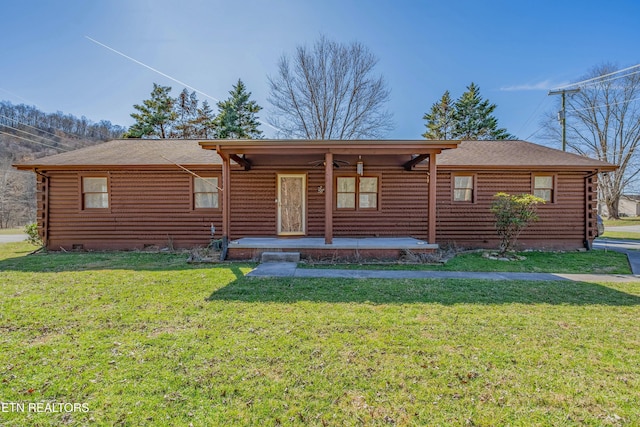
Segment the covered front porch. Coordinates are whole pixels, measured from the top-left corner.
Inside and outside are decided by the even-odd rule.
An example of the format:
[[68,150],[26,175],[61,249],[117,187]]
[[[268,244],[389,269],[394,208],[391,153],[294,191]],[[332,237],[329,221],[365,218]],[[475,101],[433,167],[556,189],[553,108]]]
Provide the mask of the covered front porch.
[[228,249],[228,259],[248,259],[259,260],[263,252],[299,252],[302,258],[311,259],[327,259],[356,260],[360,258],[375,259],[398,259],[406,250],[415,253],[425,253],[432,252],[438,249],[438,245],[429,243],[423,240],[410,237],[374,237],[360,238],[334,237],[332,243],[325,243],[325,239],[320,237],[281,238],[273,237],[245,237],[229,242]]
[[[457,148],[459,141],[369,141],[247,140],[214,140],[199,142],[204,149],[215,150],[222,160],[221,187],[222,236],[229,259],[255,259],[264,251],[295,251],[306,257],[373,258],[397,258],[406,250],[425,252],[436,250],[436,201],[437,179],[436,156],[444,150]],[[415,236],[423,241],[403,236]]]

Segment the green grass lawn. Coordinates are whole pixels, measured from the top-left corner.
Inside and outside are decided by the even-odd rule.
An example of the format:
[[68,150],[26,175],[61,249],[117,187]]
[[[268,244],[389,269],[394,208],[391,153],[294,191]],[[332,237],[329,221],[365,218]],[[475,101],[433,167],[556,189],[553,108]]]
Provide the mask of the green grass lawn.
[[290,425],[555,425],[640,425],[640,283],[606,284],[559,282],[428,280],[255,279],[243,277],[252,264],[187,265],[182,255],[134,253],[77,253],[25,256],[32,248],[23,243],[0,245],[0,401],[17,403],[50,402],[87,404],[88,412],[62,413],[0,413],[0,426],[109,425],[135,426]]
[[420,270],[447,271],[505,272],[535,272],[617,274],[630,274],[631,270],[626,255],[614,251],[597,251],[583,252],[542,252],[536,251],[520,253],[527,258],[525,260],[508,262],[483,258],[482,253],[476,252],[459,254],[443,265],[394,263],[386,264],[332,264],[322,263],[318,264],[300,263],[303,268],[373,269],[397,269]]

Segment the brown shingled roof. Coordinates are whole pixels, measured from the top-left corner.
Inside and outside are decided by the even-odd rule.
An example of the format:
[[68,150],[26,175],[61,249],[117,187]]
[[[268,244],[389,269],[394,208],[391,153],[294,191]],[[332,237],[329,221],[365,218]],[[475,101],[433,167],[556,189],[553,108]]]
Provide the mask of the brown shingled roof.
[[437,165],[443,169],[458,168],[509,168],[534,168],[565,169],[584,168],[605,170],[610,171],[616,169],[614,165],[597,160],[524,141],[502,141],[462,141],[457,149],[443,151],[437,158]]
[[158,139],[153,140],[131,139],[123,139],[106,142],[96,145],[33,160],[16,166],[20,169],[31,169],[35,167],[94,166],[162,166],[176,163],[182,165],[202,165],[221,164],[221,159],[214,151],[202,149],[196,140]]
[[[47,168],[90,167],[155,167],[176,164],[187,166],[202,165],[221,165],[221,159],[214,150],[203,149],[197,140],[174,140],[164,139],[154,140],[124,139],[111,141],[85,148],[33,160],[16,166],[20,169]],[[580,168],[605,170],[615,170],[615,165],[523,141],[462,141],[457,148],[445,150],[437,156],[437,166],[444,169],[499,168],[575,169]]]

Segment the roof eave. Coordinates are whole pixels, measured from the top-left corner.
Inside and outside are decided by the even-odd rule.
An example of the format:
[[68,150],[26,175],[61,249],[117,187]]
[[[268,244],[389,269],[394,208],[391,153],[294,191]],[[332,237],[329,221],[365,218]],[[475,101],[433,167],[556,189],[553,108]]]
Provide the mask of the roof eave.
[[548,171],[586,171],[609,172],[615,171],[619,167],[615,165],[444,165],[438,164],[437,166],[439,170],[525,170]]
[[438,153],[443,150],[456,148],[461,141],[417,141],[406,140],[399,141],[339,140],[216,140],[199,141],[202,148],[228,154],[276,154],[282,152],[290,154],[320,154],[324,153],[345,154],[361,154],[365,152],[373,154],[409,154]]
[[[11,165],[16,169],[25,171],[44,170],[165,170],[169,167],[173,167],[180,168],[175,164],[168,164],[144,164],[118,165],[90,164],[68,165],[49,165],[43,164]],[[179,164],[192,169],[201,169],[220,168],[221,164],[214,164],[209,163],[205,164]]]

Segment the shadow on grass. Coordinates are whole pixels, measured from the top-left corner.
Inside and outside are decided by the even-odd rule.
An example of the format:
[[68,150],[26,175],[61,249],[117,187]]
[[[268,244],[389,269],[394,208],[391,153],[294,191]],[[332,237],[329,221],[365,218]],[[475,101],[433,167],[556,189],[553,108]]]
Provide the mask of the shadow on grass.
[[243,278],[213,292],[208,300],[216,301],[274,302],[291,303],[300,301],[338,303],[404,304],[409,303],[433,303],[446,305],[461,304],[513,304],[588,305],[625,306],[640,305],[640,296],[625,292],[608,286],[588,283],[561,281],[506,281],[443,279],[417,280],[377,279],[351,279],[263,278],[257,279]]
[[220,264],[186,264],[187,254],[128,252],[60,253],[27,256],[28,250],[23,246],[16,246],[0,254],[0,271],[41,272],[53,272],[107,270],[157,271],[176,271],[223,268],[232,270],[236,280],[212,293],[209,299],[218,301],[285,302],[309,301],[314,302],[391,304],[417,303],[464,304],[499,304],[520,303],[525,304],[634,306],[640,304],[640,296],[619,289],[629,289],[640,293],[640,288],[632,284],[618,285],[618,289],[603,285],[564,281],[560,282],[471,280],[453,279],[409,280],[385,279],[265,278],[259,279],[245,278],[241,269],[251,264],[224,263]]
[[238,279],[244,276],[239,268],[251,264],[249,263],[243,264],[217,263],[190,264],[186,262],[189,255],[185,253],[159,253],[130,251],[92,252],[43,253],[28,255],[30,251],[18,247],[0,256],[0,271],[41,272],[58,272],[106,270],[159,271],[174,271],[219,268],[231,268]]

